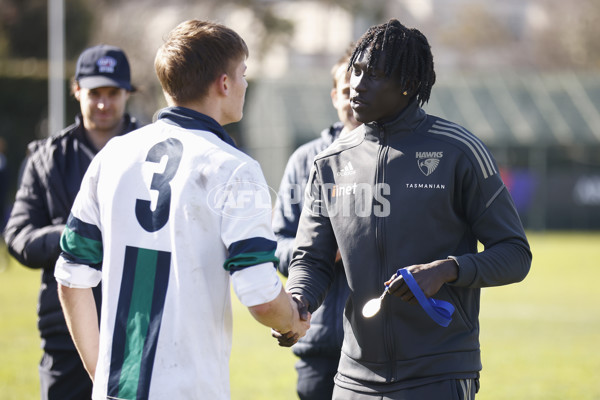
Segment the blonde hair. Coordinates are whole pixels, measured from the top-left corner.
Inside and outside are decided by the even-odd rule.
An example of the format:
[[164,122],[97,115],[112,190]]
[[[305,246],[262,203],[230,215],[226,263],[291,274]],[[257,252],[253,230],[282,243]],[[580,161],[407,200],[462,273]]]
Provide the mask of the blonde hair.
[[180,24],[170,32],[165,42],[159,49],[155,58],[155,70],[164,92],[179,104],[194,101],[205,97],[211,84],[221,75],[231,73],[236,63],[243,59],[248,57],[249,52],[245,42],[235,31],[223,25],[212,22],[197,20],[189,20]]

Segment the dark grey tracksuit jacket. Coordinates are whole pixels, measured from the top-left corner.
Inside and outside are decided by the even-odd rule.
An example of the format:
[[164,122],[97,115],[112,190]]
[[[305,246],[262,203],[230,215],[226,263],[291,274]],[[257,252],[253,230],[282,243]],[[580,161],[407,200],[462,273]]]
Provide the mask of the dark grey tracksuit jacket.
[[[288,270],[294,248],[294,241],[303,205],[303,195],[314,158],[318,153],[326,149],[339,135],[344,126],[341,122],[337,122],[329,128],[322,131],[321,136],[299,147],[288,160],[281,183],[273,213],[272,225],[278,244],[275,254],[279,259],[278,269],[284,276],[288,277]],[[293,353],[307,362],[313,362],[314,358],[320,359],[326,357],[336,360],[340,358],[340,351],[343,339],[342,318],[345,304],[349,291],[342,263],[340,262],[334,267],[334,279],[320,308],[311,316],[311,328],[292,348]]]
[[[344,312],[344,340],[336,384],[351,389],[374,391],[395,390],[446,379],[475,378],[481,369],[478,319],[481,287],[504,285],[520,281],[528,274],[532,257],[523,228],[511,198],[501,179],[495,162],[482,142],[461,126],[427,114],[414,101],[391,122],[385,124],[371,123],[363,125],[335,143],[316,157],[310,176],[287,285],[289,292],[305,295],[313,312],[321,304],[333,277],[333,263],[337,246],[340,250],[351,293]],[[379,313],[371,319],[362,318],[361,311],[365,302],[381,294],[385,282],[401,267],[454,257],[459,265],[459,279],[446,285],[433,297],[451,302],[456,307],[451,324],[445,328],[436,324],[421,307],[409,304],[393,296],[387,296]],[[485,246],[485,250],[477,255],[477,240]]]

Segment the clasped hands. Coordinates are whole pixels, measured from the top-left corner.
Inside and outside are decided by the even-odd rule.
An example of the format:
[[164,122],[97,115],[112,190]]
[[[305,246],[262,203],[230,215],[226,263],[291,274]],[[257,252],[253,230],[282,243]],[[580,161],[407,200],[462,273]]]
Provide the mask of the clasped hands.
[[292,294],[291,297],[296,307],[293,318],[295,319],[292,324],[293,328],[288,332],[283,333],[271,328],[271,334],[278,342],[281,347],[290,347],[299,341],[299,339],[305,335],[310,326],[311,313],[308,310],[308,302],[302,295]]

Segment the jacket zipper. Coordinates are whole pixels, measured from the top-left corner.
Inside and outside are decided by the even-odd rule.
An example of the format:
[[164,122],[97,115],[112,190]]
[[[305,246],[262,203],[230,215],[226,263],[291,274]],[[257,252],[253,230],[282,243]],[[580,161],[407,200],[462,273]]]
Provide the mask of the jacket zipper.
[[[390,308],[387,306],[385,310],[386,316],[383,321],[383,334],[386,351],[391,361],[391,367],[389,374],[386,378],[387,381],[394,382],[396,374],[396,369],[394,361],[394,354],[393,321],[391,321],[392,315]],[[387,145],[387,140],[383,126],[376,124],[378,129],[379,143],[380,144],[377,156],[377,169],[376,184],[384,184],[386,179],[385,174],[386,159],[388,150]],[[385,218],[377,218],[376,229],[376,238],[381,268],[380,273],[383,283],[389,278],[386,269],[387,264],[384,235],[385,229]]]

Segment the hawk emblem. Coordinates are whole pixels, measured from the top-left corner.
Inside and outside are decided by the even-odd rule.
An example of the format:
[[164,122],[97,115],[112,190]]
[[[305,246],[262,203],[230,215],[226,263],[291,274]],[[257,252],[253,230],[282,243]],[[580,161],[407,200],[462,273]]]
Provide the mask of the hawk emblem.
[[417,164],[421,172],[426,176],[431,175],[436,169],[440,163],[440,160],[443,156],[443,152],[417,152],[416,154]]
[[425,176],[429,176],[437,167],[439,165],[440,161],[439,159],[427,159],[425,160],[419,160],[418,164],[420,169],[425,175]]

